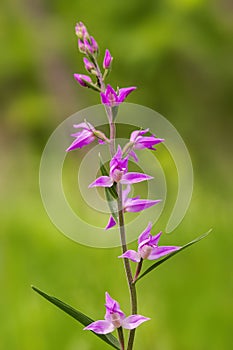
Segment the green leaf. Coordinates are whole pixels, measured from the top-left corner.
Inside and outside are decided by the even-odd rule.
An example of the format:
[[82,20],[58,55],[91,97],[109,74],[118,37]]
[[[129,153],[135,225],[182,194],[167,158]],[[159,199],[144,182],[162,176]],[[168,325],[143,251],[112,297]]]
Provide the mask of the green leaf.
[[150,272],[166,261],[175,255],[179,253],[185,249],[198,242],[207,236],[212,230],[211,228],[210,230],[197,238],[191,241],[183,246],[178,250],[157,261],[138,277],[138,279],[134,282],[136,283],[143,277],[147,275]]
[[[37,288],[33,286],[32,285],[32,289],[50,302],[75,319],[80,323],[85,326],[89,325],[90,323],[94,322],[93,320],[81,312],[68,305],[56,298],[45,293]],[[93,332],[91,332],[101,339],[114,348],[120,350],[120,348],[119,341],[111,334],[101,335],[103,334],[97,334]]]
[[[116,184],[114,184],[111,188],[105,187],[105,193],[108,204],[112,215],[116,222],[118,221],[118,214],[117,216],[118,210],[116,200],[118,197],[118,195],[116,189]],[[103,176],[109,176],[109,174],[103,163],[101,156],[99,154],[100,164],[100,170]]]
[[[108,188],[108,186],[106,189],[111,195],[115,200],[116,198],[117,200],[118,196],[116,189],[116,184],[112,185],[114,186]],[[109,176],[109,174],[107,170],[104,165],[100,155],[99,154],[100,164],[100,170],[102,175],[105,176]]]

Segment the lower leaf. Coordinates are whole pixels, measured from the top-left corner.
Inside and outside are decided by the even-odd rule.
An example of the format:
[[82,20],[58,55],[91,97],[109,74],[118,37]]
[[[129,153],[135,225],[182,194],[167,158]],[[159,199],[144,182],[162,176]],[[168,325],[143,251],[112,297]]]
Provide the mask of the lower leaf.
[[[81,312],[77,310],[65,303],[54,297],[49,295],[44,292],[33,286],[32,285],[32,289],[50,302],[75,319],[80,323],[85,326],[89,325],[91,323],[95,321],[93,320]],[[108,344],[114,348],[120,350],[120,347],[119,342],[111,333],[106,335],[98,334],[91,332]]]

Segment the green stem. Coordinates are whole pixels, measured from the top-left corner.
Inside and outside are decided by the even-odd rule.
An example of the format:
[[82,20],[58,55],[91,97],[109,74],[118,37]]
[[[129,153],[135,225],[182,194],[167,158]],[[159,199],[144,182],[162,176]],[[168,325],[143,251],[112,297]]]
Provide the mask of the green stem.
[[[122,187],[120,183],[118,183],[118,211],[119,225],[120,235],[121,241],[122,251],[124,254],[127,250],[126,236],[125,231],[124,216],[122,198]],[[124,264],[127,280],[130,293],[131,303],[131,314],[137,314],[137,299],[136,288],[133,282],[132,272],[130,266],[129,259],[125,258],[124,259]],[[135,329],[131,330],[130,330],[127,350],[132,350],[133,348],[134,339],[135,335]]]
[[142,266],[143,262],[143,261],[142,257],[139,263],[138,263],[135,275],[133,279],[133,283],[135,283],[141,271]]
[[121,350],[125,350],[124,342],[124,338],[123,331],[122,327],[121,327],[117,328],[117,329],[119,341],[121,348]]
[[115,147],[116,129],[115,124],[113,120],[112,109],[111,107],[106,106],[106,110],[108,117],[109,121],[110,133],[110,152],[112,157],[113,157],[116,151]]

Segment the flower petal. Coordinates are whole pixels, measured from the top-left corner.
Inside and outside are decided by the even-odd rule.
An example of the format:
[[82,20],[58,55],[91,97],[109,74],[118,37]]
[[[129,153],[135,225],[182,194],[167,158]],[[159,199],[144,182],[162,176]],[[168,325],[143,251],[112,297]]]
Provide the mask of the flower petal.
[[85,326],[84,330],[90,330],[98,334],[106,334],[110,333],[115,329],[114,325],[110,322],[105,320],[98,320],[100,321],[96,321],[90,324],[86,327]]
[[135,152],[134,151],[130,151],[129,153],[129,157],[132,157],[136,163],[137,161],[138,163],[138,158]]
[[130,142],[135,142],[138,136],[140,136],[148,132],[149,131],[149,127],[148,129],[140,130],[136,130],[132,132],[130,138]]
[[112,298],[111,297],[107,291],[105,294],[106,301],[105,305],[106,309],[105,320],[109,321],[111,320],[111,316],[113,313],[117,313],[120,317],[121,319],[125,318],[125,315],[120,308],[120,306],[118,302]]
[[134,262],[139,262],[141,259],[140,255],[138,254],[139,253],[133,250],[129,250],[127,251],[123,254],[117,257],[120,258],[127,258],[133,261]]
[[81,122],[83,123],[75,124],[72,126],[75,128],[80,128],[85,129],[90,131],[91,129],[91,131],[95,130],[94,126],[88,122]]
[[141,182],[147,180],[153,179],[154,178],[146,174],[142,173],[132,172],[130,172],[123,175],[121,180],[119,181],[123,184],[132,184]]
[[140,235],[138,238],[138,243],[139,245],[144,241],[148,239],[152,228],[152,224],[150,221],[148,225],[146,228]]
[[182,247],[172,246],[162,246],[154,248],[148,258],[148,260],[154,260],[158,259],[163,256],[171,253],[175,251],[180,249]]
[[114,216],[110,216],[107,226],[106,225],[105,230],[107,230],[111,228],[116,225],[116,222],[114,218],[112,217]]
[[95,140],[95,137],[92,133],[92,132],[85,130],[81,131],[83,132],[79,132],[75,134],[72,134],[72,136],[76,135],[76,138],[72,143],[67,149],[66,151],[70,151],[79,148],[81,148],[91,143]]
[[113,184],[113,180],[108,176],[102,176],[98,178],[92,183],[88,186],[89,188],[96,187],[111,187]]
[[152,206],[162,201],[160,200],[154,200],[138,199],[134,200],[132,197],[132,199],[128,198],[125,207],[125,211],[130,212],[139,212],[146,209],[151,207]]
[[119,89],[118,100],[119,102],[123,102],[130,93],[136,89],[136,87],[129,87],[127,88],[123,88]]
[[158,246],[158,243],[162,234],[162,231],[160,232],[156,235],[155,236],[151,236],[150,240],[150,244]]
[[107,98],[104,93],[101,92],[100,94],[101,96],[101,100],[102,104],[107,104],[108,106],[109,103]]
[[140,315],[132,315],[124,319],[122,323],[122,327],[126,329],[134,329],[144,322],[149,320],[151,319]]

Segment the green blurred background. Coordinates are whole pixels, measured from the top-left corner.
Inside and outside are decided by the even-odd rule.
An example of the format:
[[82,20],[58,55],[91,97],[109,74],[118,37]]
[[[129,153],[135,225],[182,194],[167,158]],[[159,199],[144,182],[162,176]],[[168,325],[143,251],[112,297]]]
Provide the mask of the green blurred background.
[[128,100],[154,109],[169,119],[182,136],[190,152],[194,168],[195,180],[193,198],[187,216],[172,235],[164,238],[164,242],[182,244],[213,227],[212,235],[194,247],[168,262],[138,285],[140,313],[153,319],[138,329],[135,349],[178,350],[231,349],[233,343],[232,326],[233,322],[232,237],[233,222],[232,207],[233,186],[232,179],[232,94],[233,72],[232,67],[233,7],[230,1],[179,0],[147,1],[88,1],[2,0],[1,5],[1,53],[0,57],[1,93],[1,182],[1,225],[0,270],[1,293],[0,306],[0,350],[103,349],[109,348],[89,332],[83,332],[80,325],[32,292],[29,285],[33,284],[69,303],[97,319],[103,316],[104,291],[108,290],[127,313],[127,289],[122,273],[122,262],[115,259],[119,249],[106,250],[90,248],[76,244],[58,232],[47,216],[41,201],[38,182],[39,161],[46,141],[57,125],[71,114],[85,107],[100,102],[97,95],[79,87],[72,77],[73,72],[84,73],[81,56],[77,52],[74,28],[76,21],[82,20],[97,40],[103,52],[107,46],[114,57],[114,67],[111,77],[112,86],[126,86],[135,85],[139,88]]

